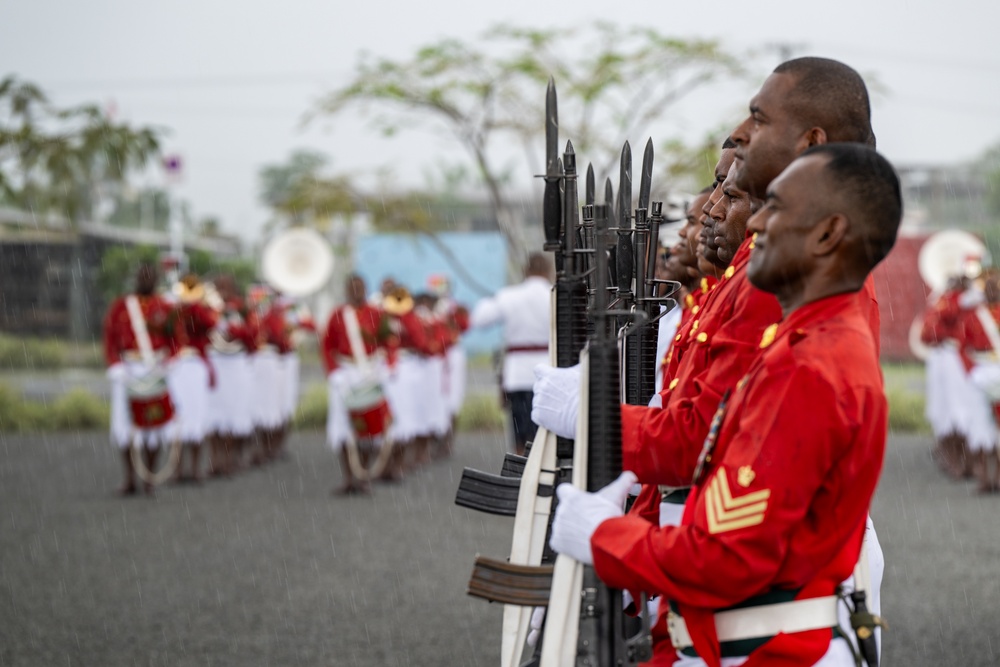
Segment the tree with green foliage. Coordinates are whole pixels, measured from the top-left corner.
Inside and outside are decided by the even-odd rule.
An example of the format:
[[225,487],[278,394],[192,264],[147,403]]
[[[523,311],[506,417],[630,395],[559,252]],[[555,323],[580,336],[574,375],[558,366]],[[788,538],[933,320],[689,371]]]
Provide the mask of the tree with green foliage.
[[[78,229],[82,222],[92,217],[103,191],[117,188],[125,182],[129,173],[141,169],[159,153],[161,130],[147,127],[137,127],[114,121],[93,104],[60,109],[53,106],[39,87],[11,76],[0,81],[0,193],[4,201],[23,210],[43,214],[54,214],[67,220],[73,229]],[[70,291],[70,336],[80,340],[87,335],[86,312],[86,294],[90,277],[74,270]],[[79,244],[74,244],[71,262],[74,267],[83,267]]]
[[739,61],[711,40],[685,40],[669,37],[651,28],[622,28],[602,21],[583,30],[562,29],[540,30],[500,25],[469,41],[446,39],[421,47],[409,59],[399,60],[363,55],[350,82],[323,99],[316,113],[334,116],[355,105],[376,111],[371,116],[373,126],[387,136],[420,125],[444,132],[466,150],[484,184],[514,262],[525,257],[524,234],[510,211],[506,191],[513,171],[510,164],[500,164],[495,150],[501,142],[522,146],[532,174],[541,173],[543,156],[539,148],[544,131],[544,91],[549,75],[555,78],[559,91],[561,136],[572,138],[578,154],[595,159],[598,173],[608,173],[624,140],[643,135],[651,123],[663,117],[674,104],[704,84],[740,72]]

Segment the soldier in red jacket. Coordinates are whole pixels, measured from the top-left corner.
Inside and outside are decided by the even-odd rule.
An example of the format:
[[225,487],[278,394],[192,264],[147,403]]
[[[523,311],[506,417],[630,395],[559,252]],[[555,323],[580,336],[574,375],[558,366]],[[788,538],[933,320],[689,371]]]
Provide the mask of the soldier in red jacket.
[[[132,381],[151,372],[165,372],[167,360],[183,342],[183,332],[177,325],[176,317],[170,304],[155,292],[159,275],[153,264],[142,264],[136,272],[135,293],[114,300],[106,313],[103,326],[103,344],[108,376],[111,381],[111,438],[121,452],[125,480],[119,490],[122,496],[136,493],[136,475],[129,449],[134,437],[143,437],[143,457],[147,468],[152,469],[155,465],[160,445],[167,442],[166,426],[173,415],[173,404],[168,394],[145,401],[130,400],[128,385]],[[153,488],[147,483],[144,490],[150,494]]]
[[[871,140],[870,113],[865,85],[857,73],[837,61],[804,57],[779,65],[751,103],[751,115],[733,133],[735,159],[727,177],[710,199],[712,219],[701,239],[699,254],[733,257],[730,264],[687,328],[679,331],[676,339],[680,358],[665,391],[663,411],[627,405],[622,408],[623,466],[634,471],[643,483],[665,486],[660,522],[677,522],[677,507],[669,508],[671,502],[683,501],[709,427],[724,394],[733,388],[759,354],[761,336],[781,313],[776,298],[752,286],[745,269],[755,242],[751,235],[735,248],[730,243],[739,238],[732,226],[748,213],[741,198],[755,192],[763,194],[769,181],[787,165],[792,157],[812,145],[835,141],[865,142]],[[867,314],[873,345],[878,342],[878,309],[870,276],[857,296]],[[575,415],[558,414],[555,421],[533,411],[533,419],[561,435],[573,436],[562,427],[575,423]],[[872,538],[873,605],[877,610],[882,558],[876,539]],[[536,384],[536,408],[547,389]],[[814,88],[815,81],[825,81],[824,93],[818,94]],[[841,108],[837,115],[828,113],[833,106]]]
[[[703,446],[680,526],[657,527],[637,516],[622,517],[619,501],[635,476],[627,473],[602,495],[561,486],[551,545],[557,550],[594,565],[598,575],[612,587],[661,596],[673,647],[714,667],[727,657],[746,667],[762,665],[854,665],[853,653],[832,631],[838,622],[836,589],[854,570],[866,531],[866,516],[883,461],[887,427],[887,406],[866,303],[857,297],[873,267],[892,249],[902,212],[899,182],[890,164],[871,149],[857,144],[831,144],[809,149],[768,187],[766,208],[749,223],[757,238],[746,270],[753,285],[778,297],[784,317],[767,328],[759,342],[761,352],[718,409],[713,428]],[[653,664],[673,664],[673,648],[663,642],[655,646]],[[785,616],[775,604],[792,601],[795,611]]]
[[[368,470],[373,448],[385,445],[383,441],[388,425],[389,414],[373,406],[371,419],[362,419],[355,423],[351,419],[347,403],[348,395],[365,383],[380,380],[384,374],[384,343],[388,332],[381,309],[366,302],[366,285],[359,275],[351,274],[345,282],[346,303],[334,310],[329,319],[321,342],[321,351],[328,378],[328,397],[327,440],[332,449],[339,455],[344,485],[333,492],[339,494],[370,493],[370,485],[364,475],[355,474],[347,447],[351,445],[357,447],[360,466]],[[388,463],[384,473],[387,478],[395,480],[402,479],[401,463],[397,454]]]
[[[199,467],[201,449],[208,430],[208,402],[209,392],[214,383],[214,372],[208,357],[209,333],[218,322],[218,313],[205,302],[205,287],[195,274],[188,274],[175,287],[177,327],[184,333],[184,344],[178,348],[174,361],[171,365],[169,379],[177,410],[176,433],[182,444],[182,451],[175,477],[177,481],[190,480],[197,483],[201,477]],[[189,475],[184,474],[185,459],[189,464]]]

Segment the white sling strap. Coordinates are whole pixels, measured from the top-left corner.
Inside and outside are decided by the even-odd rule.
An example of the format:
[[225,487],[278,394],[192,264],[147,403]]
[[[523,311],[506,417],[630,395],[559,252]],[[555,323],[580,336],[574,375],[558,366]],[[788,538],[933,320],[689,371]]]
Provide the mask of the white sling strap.
[[125,305],[129,318],[132,331],[139,349],[140,356],[144,364],[149,367],[153,366],[155,362],[152,346],[145,319],[142,313],[138,298],[134,295],[128,295],[125,300]]
[[355,363],[362,372],[367,372],[369,369],[369,360],[363,343],[356,311],[352,306],[348,305],[344,307],[343,315],[347,337]]

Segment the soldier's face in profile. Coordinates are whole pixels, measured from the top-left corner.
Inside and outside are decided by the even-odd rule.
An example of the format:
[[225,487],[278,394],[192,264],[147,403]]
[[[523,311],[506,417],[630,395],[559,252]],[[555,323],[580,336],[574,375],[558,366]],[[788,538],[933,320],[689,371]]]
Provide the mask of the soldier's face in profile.
[[735,186],[732,168],[729,175],[720,188],[722,195],[711,211],[711,215],[707,224],[706,245],[714,251],[720,262],[731,263],[739,247],[745,238],[746,226],[751,214],[751,200],[748,193]]
[[826,179],[823,174],[824,161],[814,155],[795,161],[770,184],[765,205],[749,220],[748,229],[757,235],[747,269],[747,275],[751,283],[759,289],[779,296],[801,290],[804,279],[813,270],[814,262],[809,245],[809,239],[817,221],[814,199],[825,199]]
[[748,116],[731,134],[732,140],[737,143],[734,165],[734,185],[756,198],[763,198],[768,184],[800,153],[808,146],[803,137],[805,130],[791,112],[788,99],[795,87],[796,79],[791,74],[779,73],[770,75],[758,93],[750,102]]

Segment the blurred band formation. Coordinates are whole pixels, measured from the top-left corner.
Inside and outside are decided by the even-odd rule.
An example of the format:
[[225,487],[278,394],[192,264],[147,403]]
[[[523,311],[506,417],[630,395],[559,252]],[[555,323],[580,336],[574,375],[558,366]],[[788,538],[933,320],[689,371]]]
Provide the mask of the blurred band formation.
[[[244,296],[230,275],[217,276],[209,283],[190,273],[162,291],[156,266],[143,264],[135,276],[135,291],[112,302],[104,323],[105,354],[111,386],[111,437],[121,451],[124,478],[120,494],[152,493],[154,485],[169,478],[179,482],[199,482],[205,474],[222,477],[281,456],[298,403],[300,363],[295,344],[305,335],[317,335],[328,384],[327,440],[341,462],[344,482],[335,493],[369,493],[371,480],[399,482],[405,473],[451,453],[455,421],[465,393],[466,360],[458,339],[469,326],[469,312],[450,297],[447,279],[436,274],[428,279],[428,290],[414,295],[388,277],[372,296],[360,275],[349,274],[344,285],[344,303],[333,311],[325,327],[319,331],[305,305],[264,285],[252,285]],[[208,457],[200,456],[207,444]]]
[[978,492],[988,494],[1000,492],[1000,460],[997,449],[1000,407],[1000,274],[993,268],[983,269],[986,249],[979,240],[963,232],[953,231],[943,233],[929,241],[922,254],[932,262],[943,285],[931,295],[920,333],[920,341],[924,348],[927,393],[926,414],[937,441],[933,456],[943,472],[956,480],[973,479]]
[[134,291],[113,301],[104,320],[104,350],[111,387],[111,439],[121,451],[124,480],[119,492],[125,496],[138,492],[140,483],[148,494],[159,481],[199,482],[205,476],[226,477],[250,465],[261,465],[281,456],[298,400],[300,363],[295,349],[298,336],[316,330],[308,309],[264,286],[255,286],[244,296],[230,275],[220,275],[208,284],[192,273],[161,290],[158,268],[144,263],[137,271]]

